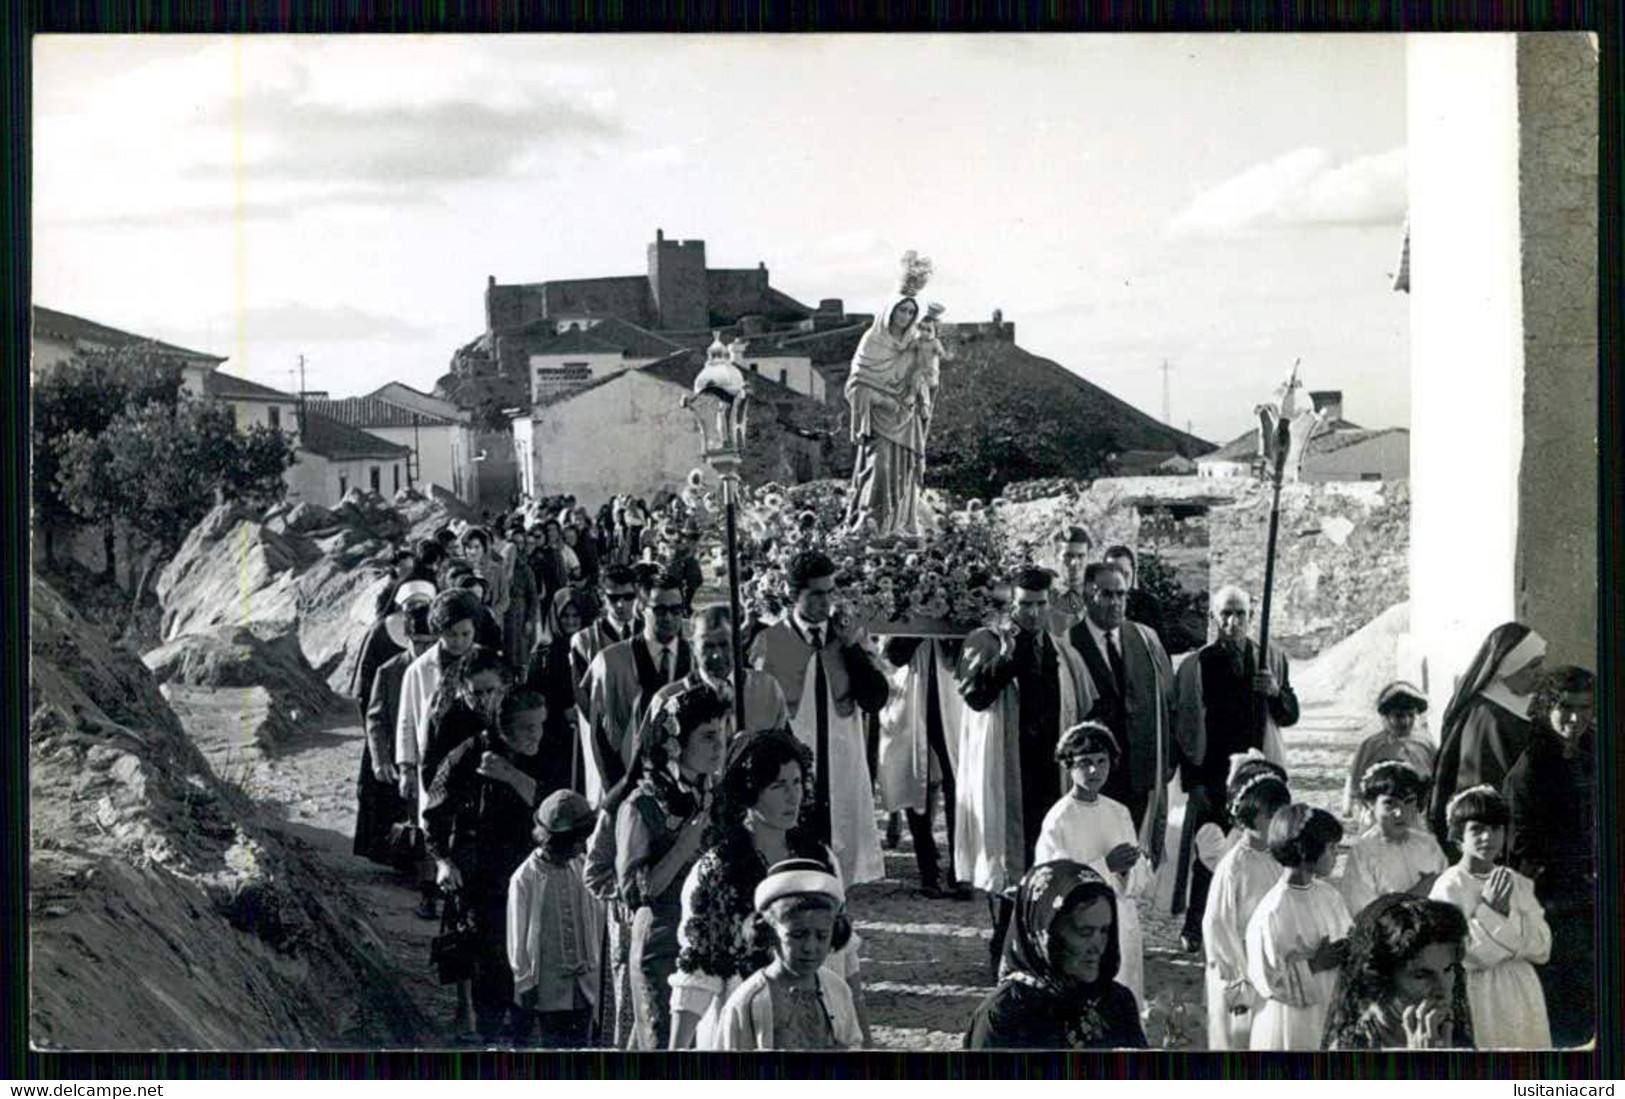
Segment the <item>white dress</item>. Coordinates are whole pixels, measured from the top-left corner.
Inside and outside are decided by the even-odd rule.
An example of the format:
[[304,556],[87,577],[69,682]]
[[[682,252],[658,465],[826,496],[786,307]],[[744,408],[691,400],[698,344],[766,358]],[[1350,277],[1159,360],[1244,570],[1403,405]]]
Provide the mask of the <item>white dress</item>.
[[[1245,936],[1251,917],[1262,900],[1281,878],[1282,868],[1267,850],[1256,850],[1243,841],[1227,849],[1214,872],[1202,921],[1203,942],[1206,955],[1205,982],[1209,1050],[1247,1050],[1253,1019],[1263,1002],[1249,982]],[[1246,1007],[1245,1013],[1232,1014],[1232,1006]]]
[[1252,1051],[1320,1049],[1325,1020],[1334,994],[1338,970],[1311,972],[1307,958],[1324,941],[1346,938],[1353,925],[1343,898],[1335,888],[1319,878],[1303,886],[1291,885],[1285,875],[1262,899],[1249,922],[1245,939],[1249,978],[1256,992],[1266,1001],[1254,1019],[1249,1043]]
[[1356,916],[1377,897],[1391,893],[1409,893],[1424,874],[1441,874],[1449,864],[1436,839],[1428,832],[1414,828],[1408,829],[1402,841],[1391,841],[1384,838],[1379,825],[1373,825],[1356,838],[1350,846],[1340,888],[1351,916]]
[[1122,959],[1116,981],[1131,990],[1142,1012],[1145,1004],[1144,985],[1143,937],[1136,900],[1145,893],[1153,879],[1148,859],[1143,855],[1126,874],[1116,874],[1107,869],[1106,854],[1123,843],[1139,846],[1131,815],[1121,803],[1102,795],[1087,803],[1069,793],[1061,798],[1046,815],[1035,849],[1035,864],[1057,859],[1067,859],[1085,864],[1112,885],[1117,897],[1119,951]]
[[1458,907],[1467,918],[1469,933],[1466,958],[1467,991],[1477,1049],[1551,1049],[1552,1039],[1542,987],[1533,966],[1547,962],[1551,948],[1551,934],[1531,881],[1513,870],[1514,886],[1508,915],[1504,917],[1480,899],[1486,882],[1457,865],[1446,870],[1435,884],[1430,896]]

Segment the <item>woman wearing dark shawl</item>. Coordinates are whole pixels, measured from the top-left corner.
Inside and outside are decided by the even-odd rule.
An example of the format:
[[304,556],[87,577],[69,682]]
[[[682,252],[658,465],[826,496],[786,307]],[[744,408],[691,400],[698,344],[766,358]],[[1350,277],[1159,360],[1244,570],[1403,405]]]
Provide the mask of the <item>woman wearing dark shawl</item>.
[[930,261],[908,252],[904,258],[904,273],[899,292],[885,303],[854,353],[845,393],[851,412],[850,436],[857,446],[848,522],[856,528],[872,523],[879,535],[916,532],[918,494],[923,483],[926,438],[928,433],[942,347],[935,335],[936,306],[927,316],[916,297],[931,274]]
[[1020,882],[1003,980],[975,1012],[963,1045],[970,1050],[1145,1048],[1147,1044],[1133,994],[1114,980],[1120,962],[1116,896],[1110,885],[1087,866],[1066,860],[1055,860],[1031,868]]
[[1441,721],[1439,749],[1428,819],[1435,835],[1449,852],[1456,850],[1449,840],[1445,808],[1456,791],[1483,783],[1499,789],[1536,732],[1529,715],[1534,691],[1541,677],[1547,642],[1536,632],[1520,623],[1506,623],[1491,631],[1455,691]]
[[575,685],[571,669],[571,639],[586,623],[585,594],[567,587],[554,593],[548,615],[546,635],[537,643],[530,655],[525,685],[546,699],[548,711],[547,722],[538,758],[544,797],[555,790],[572,786],[578,765],[575,754],[578,749]]

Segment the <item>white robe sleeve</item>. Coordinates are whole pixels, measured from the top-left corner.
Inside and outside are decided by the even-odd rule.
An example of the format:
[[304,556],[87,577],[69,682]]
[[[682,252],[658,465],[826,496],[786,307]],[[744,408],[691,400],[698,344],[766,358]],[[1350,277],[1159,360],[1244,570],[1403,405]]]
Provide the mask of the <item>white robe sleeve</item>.
[[1237,873],[1235,859],[1221,864],[1212,881],[1202,922],[1203,941],[1208,962],[1216,968],[1222,981],[1229,985],[1247,977],[1246,929],[1240,925],[1240,896],[1241,875]]
[[1351,915],[1357,915],[1379,895],[1378,889],[1370,859],[1370,852],[1362,845],[1357,843],[1350,848],[1342,879],[1339,884],[1339,890]]
[[514,992],[516,997],[536,986],[538,982],[537,964],[539,960],[531,950],[534,940],[533,923],[543,899],[531,860],[527,859],[510,878],[507,901],[506,946],[509,964],[514,976]]
[[1480,899],[1468,918],[1469,930],[1468,961],[1478,961],[1484,969],[1516,958],[1535,964],[1543,964],[1549,959],[1551,944],[1550,930],[1530,882],[1519,874],[1515,882],[1508,915],[1503,916]]
[[1249,980],[1260,996],[1278,1001],[1290,1007],[1309,1007],[1315,985],[1306,959],[1285,954],[1281,946],[1292,932],[1281,911],[1261,907],[1249,924],[1246,937],[1246,951]]

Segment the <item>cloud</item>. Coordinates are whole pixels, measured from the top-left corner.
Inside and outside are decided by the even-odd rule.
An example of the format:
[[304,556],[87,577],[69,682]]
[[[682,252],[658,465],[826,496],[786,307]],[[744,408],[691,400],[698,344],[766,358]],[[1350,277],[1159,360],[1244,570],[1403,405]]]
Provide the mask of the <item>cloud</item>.
[[1402,147],[1379,155],[1363,156],[1338,165],[1324,148],[1300,148],[1246,170],[1201,193],[1169,221],[1164,231],[1168,237],[1187,239],[1226,239],[1297,226],[1399,224],[1406,208],[1406,152]]
[[207,227],[243,221],[282,221],[306,214],[340,209],[349,211],[411,207],[437,207],[446,205],[440,196],[423,189],[356,187],[327,191],[280,187],[267,189],[278,197],[232,202],[204,201],[182,204],[157,205],[123,211],[43,216],[40,224],[54,228],[93,229],[162,227],[168,229]]
[[249,307],[243,314],[217,318],[208,330],[218,337],[220,333],[242,330],[250,341],[258,343],[374,342],[422,339],[431,329],[396,316],[347,306],[323,307],[293,301]]

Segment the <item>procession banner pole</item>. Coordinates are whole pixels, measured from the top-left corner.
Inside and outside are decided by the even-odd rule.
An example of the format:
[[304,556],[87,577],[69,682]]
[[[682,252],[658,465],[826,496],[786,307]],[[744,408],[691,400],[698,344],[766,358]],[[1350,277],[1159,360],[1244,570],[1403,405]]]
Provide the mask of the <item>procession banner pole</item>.
[[[1280,501],[1286,460],[1291,441],[1291,423],[1284,415],[1275,426],[1272,502],[1267,539],[1264,583],[1260,611],[1258,672],[1267,671],[1270,667],[1268,657],[1269,627],[1280,513]],[[1261,696],[1257,704],[1259,735],[1262,740],[1267,730],[1268,699]]]
[[732,631],[733,678],[735,730],[736,735],[745,733],[745,671],[743,641],[744,627],[741,612],[736,520],[737,474],[725,474],[722,479],[725,509],[725,531],[729,580],[729,594]]

